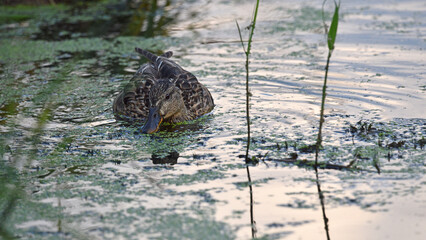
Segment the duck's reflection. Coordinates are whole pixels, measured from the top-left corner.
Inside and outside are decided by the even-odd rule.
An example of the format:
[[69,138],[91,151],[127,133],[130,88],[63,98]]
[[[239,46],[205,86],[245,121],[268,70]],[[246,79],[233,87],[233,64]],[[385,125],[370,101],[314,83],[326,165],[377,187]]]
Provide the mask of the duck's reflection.
[[155,164],[168,164],[172,165],[176,164],[179,157],[179,153],[175,151],[170,151],[167,156],[161,156],[156,154],[152,154],[151,159],[154,165]]

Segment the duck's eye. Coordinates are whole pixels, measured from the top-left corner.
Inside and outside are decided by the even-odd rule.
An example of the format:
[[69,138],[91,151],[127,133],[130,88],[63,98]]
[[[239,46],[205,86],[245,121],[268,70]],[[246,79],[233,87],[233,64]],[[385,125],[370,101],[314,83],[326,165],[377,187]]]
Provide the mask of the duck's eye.
[[170,94],[166,95],[166,100],[169,100],[170,98]]

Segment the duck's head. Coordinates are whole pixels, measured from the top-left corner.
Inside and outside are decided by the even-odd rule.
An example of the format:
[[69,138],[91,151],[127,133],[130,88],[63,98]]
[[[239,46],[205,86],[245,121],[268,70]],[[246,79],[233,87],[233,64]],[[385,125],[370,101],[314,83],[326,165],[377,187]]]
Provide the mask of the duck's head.
[[149,104],[150,102],[148,118],[142,130],[141,129],[142,133],[152,133],[157,132],[159,128],[161,123],[165,120],[176,118],[182,115],[186,110],[182,95],[182,91],[173,83],[168,79],[161,79],[155,84],[151,88],[149,94]]

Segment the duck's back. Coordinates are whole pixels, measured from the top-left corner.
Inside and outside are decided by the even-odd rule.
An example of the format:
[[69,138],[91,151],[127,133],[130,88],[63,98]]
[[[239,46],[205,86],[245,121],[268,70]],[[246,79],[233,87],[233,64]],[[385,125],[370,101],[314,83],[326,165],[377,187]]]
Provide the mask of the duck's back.
[[161,79],[168,79],[178,87],[182,92],[182,96],[186,107],[190,115],[186,120],[191,120],[211,111],[214,106],[213,99],[208,89],[198,81],[196,77],[191,73],[185,70],[173,61],[169,59],[172,55],[172,52],[167,52],[161,56],[157,56],[139,48],[135,50],[148,58],[151,62],[141,66],[137,72],[116,98],[114,101],[113,108],[114,113],[117,118],[132,122],[143,121],[148,117],[150,103],[149,94],[151,87]]

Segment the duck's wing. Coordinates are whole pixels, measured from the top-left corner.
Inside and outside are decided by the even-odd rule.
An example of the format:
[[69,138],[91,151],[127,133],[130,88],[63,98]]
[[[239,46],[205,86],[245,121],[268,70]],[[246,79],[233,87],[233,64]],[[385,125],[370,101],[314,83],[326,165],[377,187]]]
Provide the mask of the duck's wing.
[[116,98],[113,105],[113,108],[115,116],[120,119],[132,122],[139,121],[144,121],[148,114],[149,98],[149,91],[151,87],[156,81],[153,75],[143,74],[137,74],[133,76],[133,77]]
[[[157,67],[153,62],[149,63],[143,64],[129,82],[119,94],[114,101],[113,106],[113,110],[116,117],[120,119],[132,122],[138,121],[143,122],[148,115],[149,111],[149,96],[150,88],[161,78],[161,74],[158,70],[158,65]],[[174,54],[170,51],[169,51],[160,56],[161,58],[168,59]]]
[[192,118],[196,118],[201,116],[211,111],[214,107],[214,102],[210,92],[204,85],[202,85],[192,73],[186,71],[178,77],[175,82],[176,86],[178,86],[181,90],[185,105],[187,109],[191,114]]

